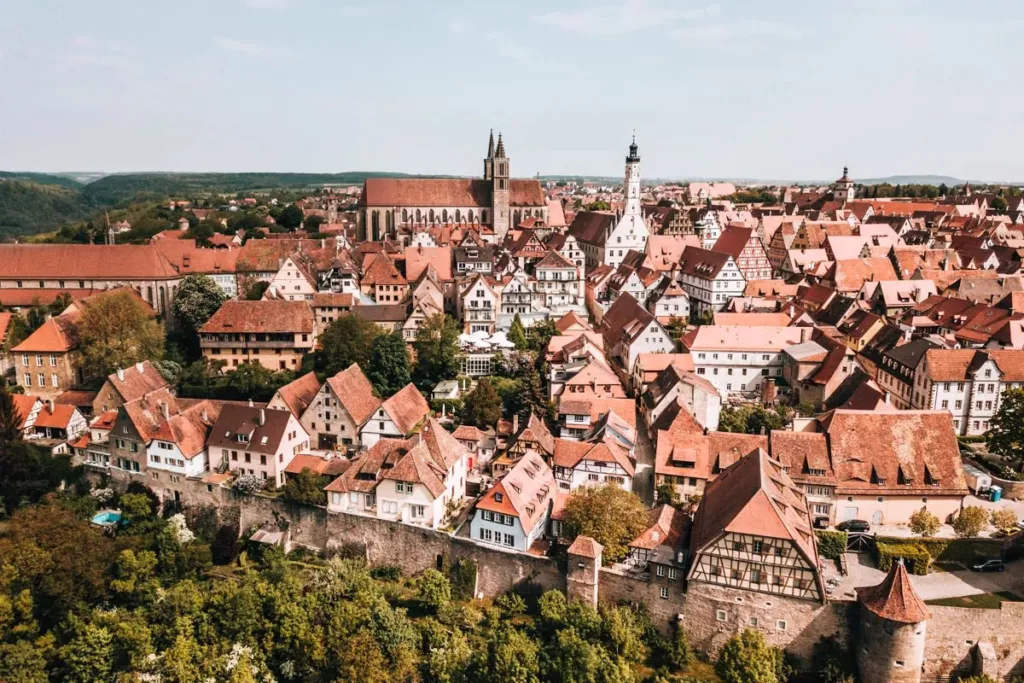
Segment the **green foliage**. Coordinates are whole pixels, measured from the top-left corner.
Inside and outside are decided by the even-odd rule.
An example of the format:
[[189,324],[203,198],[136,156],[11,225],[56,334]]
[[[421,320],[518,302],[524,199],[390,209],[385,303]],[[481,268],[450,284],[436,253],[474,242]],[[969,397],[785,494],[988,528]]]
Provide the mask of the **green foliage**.
[[5,382],[0,382],[0,449],[13,442],[21,440],[22,434],[20,427],[20,418],[14,404],[14,400],[8,390]]
[[165,335],[163,326],[151,317],[143,303],[131,293],[122,291],[98,298],[83,311],[77,322],[77,332],[80,342],[81,361],[80,366],[87,377],[104,377],[119,369],[147,360],[159,360],[163,353]]
[[897,561],[902,558],[909,572],[916,575],[927,575],[932,559],[927,550],[918,543],[892,543],[876,542],[874,554],[876,564],[879,570],[887,572],[891,569],[893,562]]
[[43,184],[29,180],[14,180],[0,179],[0,238],[25,236],[55,230],[62,225],[75,221],[85,220],[98,205],[76,189],[52,184]]
[[777,669],[783,656],[781,651],[768,645],[760,631],[747,629],[729,639],[720,651],[715,670],[724,683],[779,683]]
[[461,417],[463,423],[486,429],[495,425],[502,415],[502,400],[490,379],[485,377],[479,380],[476,387],[464,398]]
[[419,390],[428,392],[442,380],[455,379],[459,373],[461,356],[458,344],[459,326],[452,317],[439,313],[425,319],[417,331],[414,346],[416,350],[417,362],[413,378]]
[[678,505],[680,501],[680,497],[674,484],[670,482],[663,482],[656,487],[656,505]]
[[389,334],[380,334],[373,339],[366,375],[379,395],[388,398],[410,383],[410,369],[409,356],[406,344],[400,331]]
[[[1002,541],[998,539],[980,538],[936,538],[914,538],[912,543],[927,552],[933,561],[966,563],[980,556],[1000,556]],[[883,544],[898,545],[906,542],[908,538],[877,536],[876,541]]]
[[[53,455],[49,449],[19,439],[9,440],[10,427],[3,427],[9,436],[0,436],[0,518],[24,503],[33,503],[39,500],[63,481],[71,481],[76,474],[71,465],[70,457],[66,455]],[[4,420],[10,420],[9,414]]]
[[823,637],[814,645],[811,663],[811,670],[815,672],[817,679],[820,683],[851,683],[856,677],[857,670],[853,654],[834,637]]
[[518,313],[516,313],[512,322],[507,336],[508,340],[514,344],[516,349],[521,351],[528,349],[528,343],[524,326]]
[[181,397],[194,398],[212,398],[221,400],[256,401],[263,402],[268,401],[278,389],[294,379],[294,374],[288,371],[270,371],[258,363],[252,362],[243,363],[229,372],[221,373],[218,365],[205,360],[199,360],[182,367],[178,393]]
[[916,534],[926,537],[934,536],[938,531],[941,525],[941,521],[925,507],[923,506],[910,516],[909,525],[910,530]]
[[243,299],[251,301],[260,301],[271,284],[267,281],[260,280],[258,281],[254,281],[244,288],[243,295]]
[[738,191],[725,199],[737,203],[752,203],[773,204],[779,202],[779,195],[767,189],[751,189]]
[[282,490],[282,495],[285,500],[299,504],[315,506],[324,506],[327,502],[327,495],[323,488],[325,484],[322,477],[305,467],[296,475],[288,478]]
[[296,230],[302,224],[304,217],[303,211],[297,206],[293,204],[289,204],[288,206],[284,207],[276,217],[277,224],[286,229],[292,231]]
[[970,538],[977,537],[980,533],[988,525],[989,519],[989,515],[985,509],[979,506],[968,506],[963,508],[953,523],[953,528],[957,535],[962,538]]
[[173,301],[172,310],[178,322],[195,334],[221,306],[228,298],[211,277],[200,274],[192,274],[183,278]]
[[422,604],[436,611],[446,605],[451,599],[451,586],[447,578],[440,572],[434,569],[428,569],[416,580],[417,596]]
[[744,405],[740,406],[723,406],[720,416],[719,431],[727,432],[753,434],[767,434],[771,431],[783,429],[786,424],[785,416],[778,410],[767,409],[759,405]]
[[463,558],[452,564],[449,571],[449,578],[452,588],[452,595],[453,599],[463,601],[469,600],[473,598],[477,577],[477,570],[476,563],[472,560],[467,558]]
[[368,366],[374,340],[381,332],[380,328],[373,322],[350,313],[341,315],[328,326],[321,334],[318,341],[319,347],[315,355],[315,363],[317,371],[330,377],[354,364],[358,364],[364,368]]
[[997,411],[990,422],[989,429],[986,436],[988,448],[991,452],[1000,455],[1024,471],[1024,389],[1008,389],[1002,393]]
[[816,533],[818,540],[818,551],[822,558],[835,560],[846,552],[848,539],[846,531],[817,530]]
[[480,680],[501,681],[508,683],[540,683],[539,646],[525,634],[508,626],[493,631],[486,645],[486,660],[482,667]]
[[638,496],[614,484],[608,484],[598,487],[581,487],[571,492],[566,502],[564,516],[565,527],[570,536],[587,535],[604,546],[603,560],[605,564],[613,564],[625,558],[628,552],[628,544],[648,527],[648,516],[646,508]]
[[521,421],[528,419],[531,413],[537,415],[550,426],[556,422],[556,410],[554,404],[549,399],[539,373],[534,365],[530,365],[525,370],[523,375],[517,379],[517,389],[511,397],[507,406],[510,414],[516,414],[520,416]]
[[664,327],[669,336],[678,346],[679,341],[686,332],[688,326],[686,320],[677,316],[672,316]]
[[535,322],[529,329],[527,333],[529,349],[537,353],[539,353],[546,348],[551,338],[557,335],[557,328],[554,320],[549,317],[543,320]]
[[598,200],[586,205],[586,211],[606,211],[610,210],[611,206],[607,201],[603,200]]

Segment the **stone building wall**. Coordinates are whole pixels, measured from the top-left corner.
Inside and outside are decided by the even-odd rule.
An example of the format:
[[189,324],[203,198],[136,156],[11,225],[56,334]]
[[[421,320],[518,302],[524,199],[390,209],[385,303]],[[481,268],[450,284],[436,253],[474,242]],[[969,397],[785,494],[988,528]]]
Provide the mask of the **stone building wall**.
[[976,609],[928,605],[931,616],[927,626],[924,679],[972,671],[974,648],[980,642],[989,642],[994,648],[1001,676],[1007,677],[1024,675],[1024,603],[1002,602],[1000,609]]
[[[610,603],[618,603],[622,602],[637,603],[643,602],[655,626],[667,633],[685,611],[687,596],[682,590],[682,580],[670,582],[666,579],[648,575],[629,574],[609,568],[600,569],[599,594],[600,601]],[[662,598],[660,592],[663,587],[668,589],[668,598]]]
[[[730,637],[748,627],[760,630],[769,644],[784,648],[800,657],[805,664],[809,662],[815,643],[822,637],[835,636],[842,642],[846,642],[851,630],[850,625],[857,609],[854,602],[832,602],[822,603],[695,582],[691,582],[685,597],[682,624],[693,647],[715,654]],[[779,624],[780,620],[785,622],[784,628]]]

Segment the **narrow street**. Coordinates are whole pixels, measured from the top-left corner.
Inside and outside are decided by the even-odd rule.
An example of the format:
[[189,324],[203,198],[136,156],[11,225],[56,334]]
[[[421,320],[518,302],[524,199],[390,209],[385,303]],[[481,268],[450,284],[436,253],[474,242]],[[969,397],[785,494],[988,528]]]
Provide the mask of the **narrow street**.
[[634,455],[636,459],[636,466],[633,483],[633,490],[643,501],[648,507],[653,506],[655,499],[654,474],[655,454],[655,448],[643,426],[643,420],[637,412],[637,440]]

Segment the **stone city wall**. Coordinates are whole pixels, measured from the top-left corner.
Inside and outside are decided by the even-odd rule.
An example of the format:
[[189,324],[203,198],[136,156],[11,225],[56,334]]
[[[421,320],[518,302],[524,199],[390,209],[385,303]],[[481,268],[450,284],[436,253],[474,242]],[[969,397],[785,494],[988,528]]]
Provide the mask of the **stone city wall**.
[[927,637],[925,649],[925,677],[948,676],[957,673],[971,673],[973,669],[973,650],[978,642],[988,642],[994,647],[1000,674],[1007,678],[1024,675],[1024,603],[1003,602],[999,609],[978,609],[927,605],[932,618],[927,622]]

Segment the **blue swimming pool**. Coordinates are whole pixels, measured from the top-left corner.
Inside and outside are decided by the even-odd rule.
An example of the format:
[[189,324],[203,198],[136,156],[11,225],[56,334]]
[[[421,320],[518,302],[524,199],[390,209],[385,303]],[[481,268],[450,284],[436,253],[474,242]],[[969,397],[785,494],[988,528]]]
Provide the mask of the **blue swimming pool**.
[[111,510],[105,510],[95,515],[91,520],[93,524],[104,526],[114,526],[121,522],[121,514],[119,511]]

